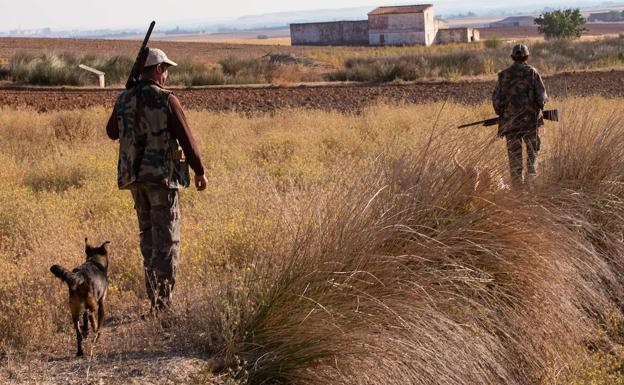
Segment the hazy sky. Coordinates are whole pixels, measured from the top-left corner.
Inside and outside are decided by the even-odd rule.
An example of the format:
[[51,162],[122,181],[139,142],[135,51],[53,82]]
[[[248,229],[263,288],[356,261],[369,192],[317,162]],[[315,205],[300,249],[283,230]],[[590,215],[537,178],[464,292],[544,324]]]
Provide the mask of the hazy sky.
[[[217,19],[286,11],[312,10],[385,5],[411,2],[404,0],[385,1],[367,0],[316,0],[312,1],[280,0],[224,0],[218,1],[196,0],[101,0],[97,1],[83,0],[0,0],[0,30],[5,31],[12,29],[31,29],[47,27],[54,29],[78,29],[125,28],[143,27],[152,19],[156,20],[160,26],[189,22],[202,23]],[[476,11],[487,8],[511,6],[498,0],[474,0],[470,2],[459,0],[420,1],[430,2],[440,9],[466,11],[468,5]],[[567,0],[524,0],[516,4],[539,6],[546,3],[566,4]]]
[[190,0],[173,1],[169,0],[102,0],[98,1],[56,0],[0,0],[0,30],[7,30],[17,28],[117,28],[141,26],[153,18],[160,23],[168,23],[180,21],[195,21],[234,17],[284,11],[365,6],[378,3],[389,3],[384,1],[340,0],[316,0],[312,2],[279,0],[224,0],[220,1]]

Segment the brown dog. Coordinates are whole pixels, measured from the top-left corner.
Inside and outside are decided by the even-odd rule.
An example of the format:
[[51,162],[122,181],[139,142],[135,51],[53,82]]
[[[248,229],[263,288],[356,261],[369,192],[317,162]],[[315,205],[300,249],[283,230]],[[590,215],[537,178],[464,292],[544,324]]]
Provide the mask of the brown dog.
[[[72,319],[77,338],[77,356],[83,356],[82,339],[87,337],[89,332],[88,321],[96,334],[96,342],[103,323],[104,315],[104,300],[106,296],[108,283],[108,253],[107,246],[110,242],[105,242],[99,247],[91,247],[85,237],[85,244],[86,262],[80,266],[71,271],[59,265],[54,265],[49,269],[55,276],[67,283],[69,290],[69,303]],[[98,322],[96,326],[94,313],[97,307]],[[79,322],[81,314],[83,318],[82,331],[80,327]]]

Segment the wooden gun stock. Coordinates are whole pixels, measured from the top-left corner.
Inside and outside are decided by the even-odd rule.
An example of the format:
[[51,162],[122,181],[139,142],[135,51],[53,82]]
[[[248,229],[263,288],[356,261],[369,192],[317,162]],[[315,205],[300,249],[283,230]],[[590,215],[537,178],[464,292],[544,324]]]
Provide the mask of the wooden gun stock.
[[153,30],[155,26],[155,21],[151,21],[149,28],[140,48],[136,59],[134,63],[131,71],[125,86],[126,89],[131,89],[139,82],[140,76],[143,71],[147,57],[149,53],[149,49],[147,45]]

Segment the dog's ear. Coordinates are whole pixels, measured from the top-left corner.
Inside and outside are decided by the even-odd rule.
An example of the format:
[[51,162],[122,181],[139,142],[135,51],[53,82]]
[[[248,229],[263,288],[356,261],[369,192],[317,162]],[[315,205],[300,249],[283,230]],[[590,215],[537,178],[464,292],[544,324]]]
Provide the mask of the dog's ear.
[[108,245],[112,242],[108,241],[103,242],[99,249],[104,251],[104,252],[108,253]]
[[88,242],[88,238],[86,236],[85,239],[85,253],[88,257],[90,255],[91,251],[92,248]]

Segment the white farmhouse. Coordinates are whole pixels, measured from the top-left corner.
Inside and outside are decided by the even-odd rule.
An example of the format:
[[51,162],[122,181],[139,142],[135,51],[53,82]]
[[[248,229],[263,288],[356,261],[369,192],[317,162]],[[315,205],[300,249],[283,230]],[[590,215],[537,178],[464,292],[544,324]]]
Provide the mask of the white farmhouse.
[[369,45],[413,45],[417,44],[429,46],[435,42],[437,31],[437,24],[434,17],[433,9],[433,5],[429,4],[422,5],[396,6],[379,7],[368,14],[369,28]]
[[368,20],[306,23],[294,23],[290,25],[292,45],[353,45],[362,46],[369,45],[374,46],[393,45],[397,46],[408,45],[424,45],[474,42],[479,40],[479,31],[473,28],[457,28],[449,29],[448,23],[434,17],[433,5],[429,4],[421,5],[393,6],[378,7],[368,14]]

